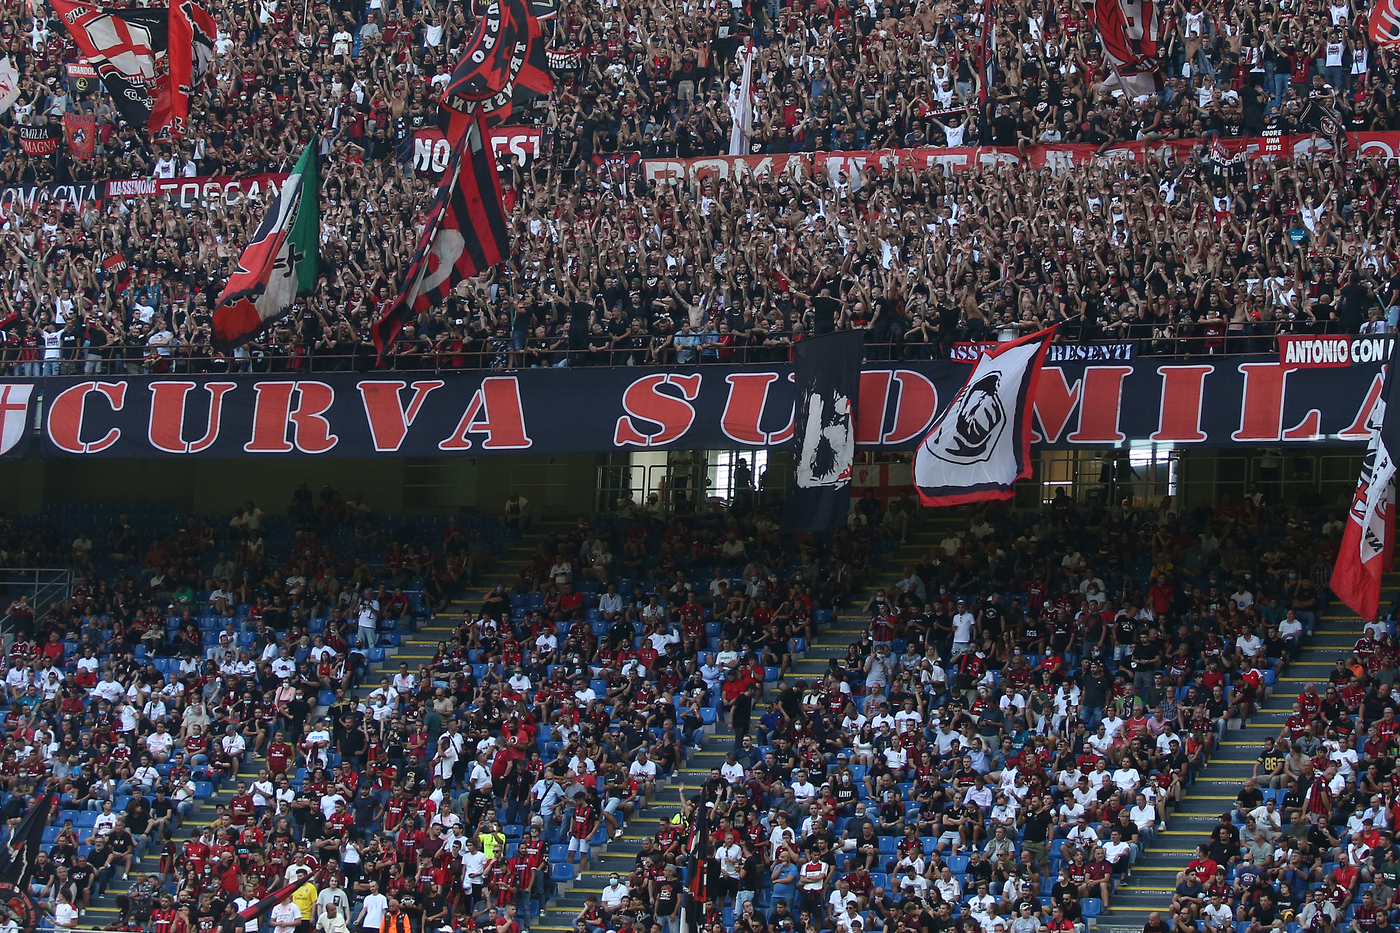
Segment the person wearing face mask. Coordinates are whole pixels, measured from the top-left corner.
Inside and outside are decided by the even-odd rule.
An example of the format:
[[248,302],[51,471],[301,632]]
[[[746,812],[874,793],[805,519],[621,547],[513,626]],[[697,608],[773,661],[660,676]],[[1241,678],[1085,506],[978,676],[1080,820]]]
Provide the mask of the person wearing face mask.
[[881,693],[888,687],[892,671],[892,663],[889,656],[889,643],[879,643],[866,661],[864,667],[866,688],[868,692]]
[[840,815],[848,817],[855,813],[857,808],[858,792],[851,771],[843,768],[835,785],[832,789],[832,795],[837,805],[840,809]]
[[606,914],[610,915],[628,901],[630,894],[630,889],[627,883],[616,873],[612,873],[607,884],[601,893],[600,898],[601,905]]

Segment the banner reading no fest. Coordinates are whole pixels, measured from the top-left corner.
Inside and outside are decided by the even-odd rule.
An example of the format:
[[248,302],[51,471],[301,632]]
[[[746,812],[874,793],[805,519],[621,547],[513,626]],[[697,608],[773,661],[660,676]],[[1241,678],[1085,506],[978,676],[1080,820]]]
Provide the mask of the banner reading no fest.
[[[309,454],[350,457],[610,452],[637,449],[782,449],[792,444],[795,394],[790,364],[757,366],[637,367],[528,370],[513,374],[479,371],[323,375],[301,380],[283,377],[58,377],[30,380],[0,380],[0,453],[18,455],[32,439],[46,456],[260,458]],[[1321,442],[1363,446],[1370,434],[1365,421],[1381,388],[1381,363],[1353,363],[1345,368],[1285,366],[1274,355],[1197,360],[1141,359],[1122,362],[1046,362],[1037,384],[1032,413],[1033,444],[1053,448],[1116,448],[1133,439],[1182,447],[1286,446]],[[911,450],[966,381],[969,363],[925,362],[863,369],[857,403],[856,445],[868,449]],[[39,404],[43,413],[40,437],[29,430]]]

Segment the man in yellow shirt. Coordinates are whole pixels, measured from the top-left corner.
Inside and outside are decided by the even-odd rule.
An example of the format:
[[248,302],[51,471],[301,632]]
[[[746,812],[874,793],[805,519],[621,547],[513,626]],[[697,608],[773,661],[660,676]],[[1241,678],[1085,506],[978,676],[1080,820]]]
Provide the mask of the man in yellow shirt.
[[297,933],[311,933],[314,910],[319,892],[313,882],[309,871],[303,870],[301,876],[305,882],[294,891],[291,897],[293,902],[301,912],[301,921],[297,928]]

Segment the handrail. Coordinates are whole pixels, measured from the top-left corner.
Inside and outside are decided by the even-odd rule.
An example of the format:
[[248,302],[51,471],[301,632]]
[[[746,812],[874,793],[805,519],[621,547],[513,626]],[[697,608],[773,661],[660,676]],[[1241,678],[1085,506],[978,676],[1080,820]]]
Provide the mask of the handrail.
[[[68,602],[75,586],[75,572],[70,568],[0,568],[0,591],[6,594],[6,604],[21,596],[29,596],[35,626],[51,617],[55,610]],[[11,634],[15,625],[13,615],[7,611],[0,621],[0,637]],[[26,586],[30,588],[28,592],[23,591]]]
[[[222,376],[399,371],[442,373],[456,371],[515,370],[534,368],[606,368],[635,365],[735,365],[789,361],[792,345],[788,334],[777,334],[773,345],[708,348],[693,362],[678,362],[674,350],[657,354],[650,349],[548,350],[543,357],[527,348],[503,354],[492,348],[389,356],[380,366],[372,353],[334,354],[266,354],[253,360],[171,357],[160,363],[75,359],[53,362],[0,359],[0,377],[17,378],[98,375],[218,375]],[[1278,353],[1278,336],[1338,337],[1344,335],[1270,334],[1239,334],[1084,341],[1058,341],[1051,346],[1085,348],[1079,358],[1108,361],[1137,356],[1186,359]],[[960,340],[954,343],[866,342],[866,362],[910,362],[946,359],[969,362],[977,358],[976,344]],[[995,338],[978,342],[994,346]],[[1396,335],[1374,335],[1393,340]]]

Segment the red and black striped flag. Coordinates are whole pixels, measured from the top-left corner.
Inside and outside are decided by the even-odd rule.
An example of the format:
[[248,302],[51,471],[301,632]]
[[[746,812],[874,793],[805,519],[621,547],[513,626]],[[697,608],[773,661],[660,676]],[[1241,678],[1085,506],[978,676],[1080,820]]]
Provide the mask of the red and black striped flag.
[[278,904],[284,898],[290,895],[308,881],[309,869],[304,869],[298,875],[297,879],[286,885],[273,891],[259,901],[246,907],[237,914],[237,919],[241,921],[249,921],[259,916]]
[[468,120],[460,145],[456,145],[428,214],[422,238],[408,268],[402,292],[387,308],[373,329],[374,342],[381,360],[404,326],[413,321],[418,314],[442,303],[455,284],[503,261],[509,246],[509,235],[494,156],[485,134],[485,118],[480,108]]
[[443,92],[444,101],[454,97],[480,104],[478,109],[484,111],[488,125],[498,125],[509,117],[515,104],[521,104],[535,97],[549,94],[553,87],[542,30],[527,0],[492,0]]
[[710,899],[709,886],[712,861],[712,848],[710,834],[709,810],[713,805],[705,800],[703,792],[697,799],[697,809],[689,849],[688,875],[682,905],[681,933],[701,933],[707,904]]

